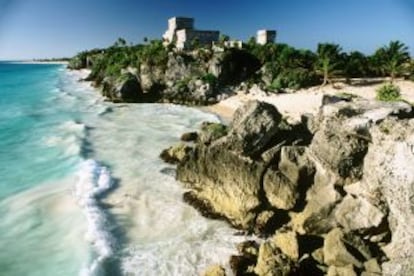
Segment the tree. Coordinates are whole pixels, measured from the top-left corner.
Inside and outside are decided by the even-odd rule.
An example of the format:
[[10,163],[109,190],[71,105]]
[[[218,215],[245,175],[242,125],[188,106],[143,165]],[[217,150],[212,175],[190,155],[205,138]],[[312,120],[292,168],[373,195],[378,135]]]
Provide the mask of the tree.
[[364,54],[358,51],[353,51],[346,55],[345,54],[344,70],[344,74],[345,74],[347,78],[362,77],[364,77],[370,75],[369,60]]
[[123,38],[119,37],[115,43],[114,42],[114,47],[125,47],[127,44],[126,40]]
[[406,63],[410,62],[410,56],[408,51],[408,47],[403,43],[397,40],[398,41],[392,41],[386,46],[381,47],[375,52],[374,57],[383,73],[384,74],[390,77],[390,81],[392,84],[395,78],[403,74],[406,67]]
[[316,73],[323,76],[322,86],[332,82],[331,78],[339,72],[339,67],[341,64],[341,53],[342,49],[338,44],[326,43],[319,43],[317,49]]
[[230,37],[228,35],[222,34],[221,34],[219,38],[219,42],[222,43],[223,43],[230,40]]

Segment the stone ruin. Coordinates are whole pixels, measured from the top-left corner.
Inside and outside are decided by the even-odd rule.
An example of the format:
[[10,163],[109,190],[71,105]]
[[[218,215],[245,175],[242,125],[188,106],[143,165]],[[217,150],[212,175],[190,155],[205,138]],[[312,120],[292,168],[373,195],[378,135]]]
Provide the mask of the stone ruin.
[[257,33],[256,42],[261,45],[264,45],[268,43],[274,43],[276,38],[276,31],[274,30],[259,30]]
[[194,18],[178,17],[174,17],[168,20],[168,30],[164,33],[163,38],[167,45],[168,44],[175,43],[177,49],[181,50],[191,48],[193,45],[193,43],[198,43],[201,45],[210,45],[214,42],[218,41],[220,33],[219,31],[203,30],[196,30],[194,27]]

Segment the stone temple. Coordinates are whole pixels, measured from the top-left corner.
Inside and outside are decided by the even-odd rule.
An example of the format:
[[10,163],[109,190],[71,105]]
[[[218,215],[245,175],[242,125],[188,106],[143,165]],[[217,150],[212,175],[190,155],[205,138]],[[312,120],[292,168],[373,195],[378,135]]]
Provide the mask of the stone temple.
[[168,44],[175,43],[178,50],[187,49],[191,48],[193,43],[198,43],[201,45],[212,45],[213,42],[217,42],[219,39],[220,31],[200,30],[196,30],[194,27],[194,18],[178,17],[174,17],[168,20],[168,30],[164,33],[163,37],[164,41]]
[[257,35],[256,42],[261,45],[264,45],[268,43],[274,43],[276,38],[276,31],[274,30],[259,30],[257,33]]

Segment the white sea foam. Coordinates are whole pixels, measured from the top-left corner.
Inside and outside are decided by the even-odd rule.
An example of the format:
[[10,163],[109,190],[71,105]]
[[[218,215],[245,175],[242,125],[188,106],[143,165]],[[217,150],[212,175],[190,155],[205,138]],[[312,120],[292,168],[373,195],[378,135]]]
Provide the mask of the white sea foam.
[[109,229],[111,229],[107,213],[99,206],[99,197],[104,193],[111,189],[113,182],[109,170],[105,167],[100,165],[94,160],[87,160],[82,163],[78,175],[78,180],[75,186],[74,193],[78,203],[83,210],[87,220],[88,230],[85,238],[92,244],[96,257],[80,271],[80,275],[84,276],[95,275],[102,275],[104,272],[102,267],[106,260],[111,257],[114,253],[116,245],[116,240]]
[[73,120],[69,120],[58,126],[56,131],[54,135],[45,137],[43,141],[45,145],[52,147],[58,147],[65,151],[64,152],[66,156],[81,156],[81,148],[86,135],[86,127],[83,123],[77,122]]

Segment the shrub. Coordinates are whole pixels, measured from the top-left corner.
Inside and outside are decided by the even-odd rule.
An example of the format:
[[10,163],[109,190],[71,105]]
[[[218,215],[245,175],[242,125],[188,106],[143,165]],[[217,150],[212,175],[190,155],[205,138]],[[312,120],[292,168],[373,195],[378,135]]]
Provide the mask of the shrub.
[[290,69],[284,70],[278,74],[278,75],[273,81],[269,87],[270,90],[276,91],[287,88],[297,90],[301,88],[307,87],[318,84],[318,79],[316,75],[311,71],[301,68],[296,69]]
[[202,126],[201,127],[201,134],[200,138],[203,143],[209,143],[218,139],[228,134],[228,130],[227,126],[219,123],[203,122]]
[[210,84],[211,87],[215,87],[218,83],[218,80],[216,76],[210,73],[205,74],[202,78],[201,78],[203,82]]
[[382,101],[396,101],[401,99],[400,96],[401,96],[399,87],[394,85],[390,83],[391,84],[386,84],[377,89],[376,94],[376,99]]
[[185,92],[188,91],[188,85],[191,79],[189,78],[183,78],[185,79],[178,80],[175,84],[176,89],[181,92]]

